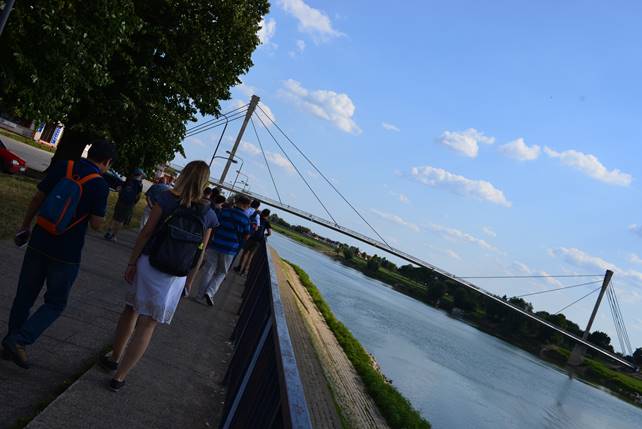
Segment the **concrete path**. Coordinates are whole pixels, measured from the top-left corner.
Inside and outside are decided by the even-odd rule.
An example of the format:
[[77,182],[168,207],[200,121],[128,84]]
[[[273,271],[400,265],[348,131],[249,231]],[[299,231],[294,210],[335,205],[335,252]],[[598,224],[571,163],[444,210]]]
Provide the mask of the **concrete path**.
[[[33,428],[196,427],[212,427],[216,425],[223,398],[223,389],[220,383],[232,348],[227,341],[233,329],[242,288],[235,275],[220,289],[215,309],[189,299],[181,302],[171,325],[159,327],[147,353],[131,374],[124,389],[116,395],[105,388],[110,376],[92,367],[100,351],[110,344],[116,322],[123,305],[125,287],[121,278],[134,237],[134,232],[125,231],[117,244],[107,242],[97,235],[88,235],[81,271],[65,313],[28,351],[34,367],[26,371],[9,362],[0,360],[0,428],[13,427],[16,422],[24,423],[47,406],[28,426]],[[2,240],[0,249],[0,331],[5,332],[9,309],[13,298],[23,251]]]

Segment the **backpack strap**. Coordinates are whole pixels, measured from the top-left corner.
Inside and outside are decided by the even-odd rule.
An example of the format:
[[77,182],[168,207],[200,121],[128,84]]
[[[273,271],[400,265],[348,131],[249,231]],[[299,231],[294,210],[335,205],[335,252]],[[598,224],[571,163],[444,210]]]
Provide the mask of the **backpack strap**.
[[67,178],[73,180],[73,172],[74,162],[73,160],[69,160],[67,164],[66,175]]
[[[80,187],[80,195],[82,195],[83,189],[83,185],[88,182],[94,179],[102,177],[99,173],[93,173],[89,174],[78,180],[73,179],[73,168],[74,162],[69,160],[67,168],[67,178],[75,181]],[[77,219],[68,226],[63,233],[68,231],[72,228],[86,219],[90,215],[86,215],[82,216]]]

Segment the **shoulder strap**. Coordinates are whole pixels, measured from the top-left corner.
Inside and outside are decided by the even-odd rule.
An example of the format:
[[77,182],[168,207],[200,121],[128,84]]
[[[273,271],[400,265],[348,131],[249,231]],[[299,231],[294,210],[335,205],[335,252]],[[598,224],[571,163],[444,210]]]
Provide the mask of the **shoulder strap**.
[[96,173],[92,173],[86,176],[85,176],[76,182],[81,185],[82,185],[91,180],[102,177],[100,174]]
[[66,174],[66,178],[74,180],[73,179],[73,172],[74,162],[73,160],[69,160],[67,164]]

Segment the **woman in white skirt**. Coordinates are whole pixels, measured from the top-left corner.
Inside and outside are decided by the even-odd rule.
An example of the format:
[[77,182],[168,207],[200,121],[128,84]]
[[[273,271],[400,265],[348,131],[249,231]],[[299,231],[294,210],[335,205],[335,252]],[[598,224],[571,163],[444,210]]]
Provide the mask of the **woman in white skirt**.
[[[117,371],[110,383],[111,390],[117,391],[124,385],[127,374],[136,364],[146,351],[154,331],[158,323],[169,324],[184,290],[189,292],[194,276],[200,267],[202,260],[202,254],[193,270],[185,277],[177,277],[160,271],[150,265],[149,257],[150,249],[150,239],[171,213],[180,206],[189,207],[200,204],[203,192],[208,183],[210,171],[208,165],[202,161],[193,161],[186,166],[177,180],[174,188],[161,194],[153,207],[149,218],[136,241],[124,276],[130,287],[126,300],[126,304],[117,325],[111,358],[105,355],[100,358],[100,364],[104,369]],[[206,231],[202,245],[205,248],[218,221],[213,210],[203,208]]]

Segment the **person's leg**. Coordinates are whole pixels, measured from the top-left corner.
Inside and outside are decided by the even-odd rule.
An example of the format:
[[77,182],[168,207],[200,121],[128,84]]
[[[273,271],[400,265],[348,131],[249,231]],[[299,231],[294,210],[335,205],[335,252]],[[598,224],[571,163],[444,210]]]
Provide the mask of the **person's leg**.
[[112,239],[115,238],[121,228],[123,224],[123,223],[114,219],[112,222],[112,225],[110,229]]
[[234,259],[234,255],[229,255],[213,251],[216,265],[216,271],[209,282],[207,287],[206,294],[212,300],[226,276]]
[[126,305],[120,317],[116,328],[114,342],[113,341],[112,359],[116,361],[120,360],[135,328],[138,318],[138,314],[131,305]]
[[245,257],[246,259],[248,252],[246,249],[243,249],[239,255],[239,262],[237,266],[235,268],[234,266],[234,271],[239,272],[242,270],[243,262]]
[[206,250],[206,256],[205,260],[202,265],[197,287],[197,297],[201,299],[205,297],[209,283],[216,270],[216,265],[217,261],[215,252],[208,247]]
[[35,251],[27,249],[23,261],[15,297],[11,309],[9,318],[8,331],[7,335],[4,339],[10,339],[11,336],[17,334],[27,320],[31,309],[44,285],[46,277],[46,257]]
[[247,254],[242,266],[241,267],[241,274],[246,273],[248,270],[254,255],[256,251],[256,247],[246,252]]
[[47,288],[44,298],[44,304],[40,306],[36,312],[26,321],[18,332],[14,336],[16,343],[23,345],[28,345],[33,344],[42,333],[59,317],[66,307],[69,294],[79,271],[79,264],[71,264],[54,261],[48,258],[46,278]]
[[150,317],[145,315],[141,315],[137,324],[131,341],[127,347],[116,372],[114,379],[118,381],[123,381],[127,376],[129,372],[138,362],[145,352],[149,344],[157,324],[157,322]]

